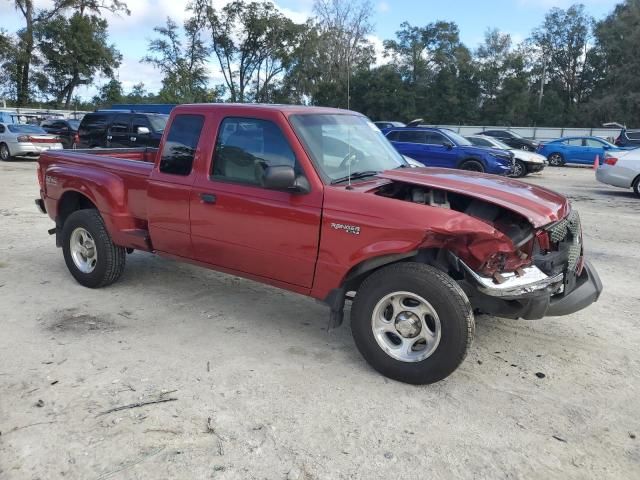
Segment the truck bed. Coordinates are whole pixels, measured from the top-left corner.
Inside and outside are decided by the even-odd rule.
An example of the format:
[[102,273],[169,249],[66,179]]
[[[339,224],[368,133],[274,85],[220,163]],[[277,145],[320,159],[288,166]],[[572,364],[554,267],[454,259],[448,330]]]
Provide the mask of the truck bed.
[[[56,208],[64,190],[75,190],[85,193],[80,183],[76,186],[77,180],[92,181],[95,186],[92,190],[94,201],[109,226],[113,226],[110,231],[119,244],[128,246],[127,233],[137,235],[136,230],[144,231],[147,227],[147,193],[148,179],[154,166],[157,149],[149,148],[123,149],[116,148],[112,149],[66,150],[50,150],[40,155],[39,168],[46,191],[45,202],[47,210]],[[108,204],[103,200],[110,196],[105,191],[119,191],[118,198],[124,199],[124,204]],[[55,184],[44,180],[50,172],[55,172]],[[51,214],[54,219],[58,211],[52,209]]]

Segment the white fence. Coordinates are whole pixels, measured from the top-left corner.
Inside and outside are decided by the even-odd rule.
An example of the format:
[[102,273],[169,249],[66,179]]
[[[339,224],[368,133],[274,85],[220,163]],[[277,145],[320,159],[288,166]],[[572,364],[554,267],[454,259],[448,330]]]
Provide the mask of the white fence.
[[20,123],[24,123],[34,118],[40,120],[52,118],[69,119],[80,119],[88,112],[84,111],[67,110],[26,108],[16,107],[14,108],[8,107],[6,108],[0,108],[0,121],[9,122],[11,118],[13,122]]
[[575,136],[594,136],[606,139],[615,139],[620,133],[620,129],[614,128],[565,128],[543,127],[515,127],[493,126],[471,126],[449,125],[428,125],[433,127],[450,129],[464,136],[471,135],[487,130],[504,130],[508,129],[517,133],[527,138],[539,140],[550,140],[562,137]]

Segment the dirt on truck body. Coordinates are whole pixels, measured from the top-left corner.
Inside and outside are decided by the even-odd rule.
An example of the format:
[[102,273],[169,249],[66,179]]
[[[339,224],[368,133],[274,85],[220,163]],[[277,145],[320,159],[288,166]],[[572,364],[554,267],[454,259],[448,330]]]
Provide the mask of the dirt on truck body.
[[243,105],[182,105],[173,110],[158,149],[47,152],[40,157],[38,175],[42,195],[35,203],[56,222],[54,232],[70,272],[78,282],[93,289],[114,283],[124,271],[127,252],[143,250],[263,282],[318,299],[330,306],[330,327],[341,325],[345,301],[352,301],[351,327],[357,347],[373,367],[389,377],[411,383],[431,383],[448,376],[463,361],[473,336],[475,311],[503,317],[533,319],[576,312],[597,300],[603,288],[597,274],[583,254],[580,220],[566,198],[551,191],[502,177],[444,169],[412,168],[368,119],[354,112],[312,107]]

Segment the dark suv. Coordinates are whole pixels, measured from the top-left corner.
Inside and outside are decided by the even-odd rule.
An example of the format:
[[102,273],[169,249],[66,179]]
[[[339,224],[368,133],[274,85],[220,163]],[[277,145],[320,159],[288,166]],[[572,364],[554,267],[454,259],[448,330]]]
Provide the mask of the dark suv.
[[147,113],[119,110],[101,110],[84,115],[78,130],[78,148],[93,148],[97,147],[118,148],[147,147],[158,147],[169,115]]
[[540,143],[526,138],[511,130],[501,130],[495,129],[493,130],[488,130],[476,133],[476,135],[483,135],[492,137],[498,139],[512,148],[535,152]]
[[55,135],[59,137],[63,147],[67,149],[72,148],[76,148],[76,135],[81,121],[72,119],[51,119],[43,121],[40,125],[47,133]]

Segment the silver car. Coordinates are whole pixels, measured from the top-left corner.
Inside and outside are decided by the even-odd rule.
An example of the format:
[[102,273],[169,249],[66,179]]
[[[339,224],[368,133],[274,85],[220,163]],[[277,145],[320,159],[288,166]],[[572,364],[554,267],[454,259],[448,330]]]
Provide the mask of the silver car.
[[14,157],[38,157],[41,152],[51,149],[62,149],[63,145],[57,136],[49,134],[43,129],[37,125],[23,124],[14,124],[0,123],[0,160],[7,161]]
[[640,148],[627,151],[607,152],[605,155],[604,161],[596,171],[596,178],[599,182],[618,187],[627,189],[632,188],[635,194],[640,197]]

